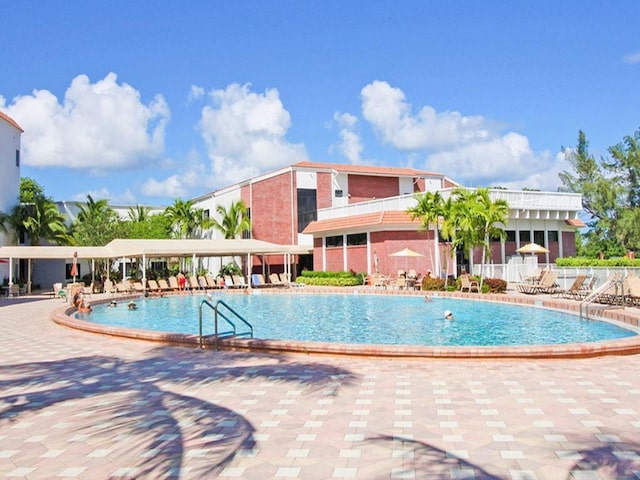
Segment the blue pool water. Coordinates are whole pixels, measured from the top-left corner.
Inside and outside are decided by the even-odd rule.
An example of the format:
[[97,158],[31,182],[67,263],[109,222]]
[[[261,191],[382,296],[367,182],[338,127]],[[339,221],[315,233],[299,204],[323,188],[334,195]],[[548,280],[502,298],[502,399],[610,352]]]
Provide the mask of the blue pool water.
[[[339,295],[289,294],[258,294],[248,295],[213,294],[212,305],[218,300],[223,300],[253,325],[255,338],[317,341],[343,343],[446,346],[490,346],[581,343],[635,336],[634,332],[606,322],[581,320],[574,315],[538,308],[496,303],[435,297],[428,303],[423,297],[352,294]],[[115,308],[97,304],[91,314],[81,316],[86,320],[102,324],[169,332],[198,334],[198,312],[205,295],[141,299],[136,300],[137,310],[127,310],[127,301],[120,301]],[[204,308],[204,334],[213,334],[213,310]],[[448,321],[443,318],[445,309],[454,312],[454,321]],[[221,325],[220,331],[228,330],[227,326]],[[238,325],[239,332],[244,330]]]

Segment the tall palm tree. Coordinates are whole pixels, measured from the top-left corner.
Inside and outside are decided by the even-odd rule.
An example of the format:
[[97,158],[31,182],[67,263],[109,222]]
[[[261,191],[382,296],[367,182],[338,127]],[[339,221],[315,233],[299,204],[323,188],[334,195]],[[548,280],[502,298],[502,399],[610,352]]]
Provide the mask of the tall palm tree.
[[[221,220],[212,219],[212,226],[223,234],[225,239],[234,239],[242,236],[246,232],[251,232],[251,222],[248,213],[248,209],[244,201],[240,200],[236,202],[232,202],[228,209],[221,205],[217,205],[216,212],[220,215]],[[241,258],[242,272],[246,271],[245,258]],[[233,261],[235,262],[235,257]]]
[[483,272],[487,255],[491,258],[490,242],[491,238],[500,238],[502,241],[506,235],[504,228],[508,220],[509,207],[507,201],[502,199],[491,200],[490,193],[488,188],[478,188],[475,193],[476,211],[477,215],[479,232],[482,238],[482,251],[480,287],[482,287],[483,277]]
[[183,239],[191,237],[196,223],[193,205],[193,201],[189,200],[185,201],[179,198],[174,201],[174,203],[166,208],[164,213],[171,223],[175,237]]
[[231,204],[228,209],[221,205],[216,208],[217,213],[221,216],[221,220],[212,219],[212,226],[221,232],[225,239],[232,239],[240,237],[243,233],[251,231],[251,222],[248,213],[248,209],[244,201],[240,200]]
[[439,277],[440,271],[440,265],[438,225],[443,218],[445,211],[445,203],[444,199],[439,192],[426,192],[414,194],[417,204],[405,211],[410,214],[412,220],[417,218],[421,220],[421,228],[428,232],[430,226],[433,226],[434,240],[434,248],[435,262],[433,257],[431,264],[435,266],[435,275]]

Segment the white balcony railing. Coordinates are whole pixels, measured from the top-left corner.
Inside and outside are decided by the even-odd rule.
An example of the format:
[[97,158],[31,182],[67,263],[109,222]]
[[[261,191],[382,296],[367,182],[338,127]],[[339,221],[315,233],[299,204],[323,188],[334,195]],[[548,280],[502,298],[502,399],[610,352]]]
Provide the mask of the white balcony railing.
[[[581,195],[572,193],[502,190],[490,190],[490,196],[491,200],[502,199],[506,200],[511,211],[518,210],[548,210],[570,213],[569,217],[573,217],[578,212],[582,210],[582,202]],[[346,205],[327,208],[318,210],[318,220],[322,220],[385,211],[404,211],[415,205],[416,201],[413,195],[409,194]],[[440,190],[441,195],[446,199],[450,196],[453,189]]]

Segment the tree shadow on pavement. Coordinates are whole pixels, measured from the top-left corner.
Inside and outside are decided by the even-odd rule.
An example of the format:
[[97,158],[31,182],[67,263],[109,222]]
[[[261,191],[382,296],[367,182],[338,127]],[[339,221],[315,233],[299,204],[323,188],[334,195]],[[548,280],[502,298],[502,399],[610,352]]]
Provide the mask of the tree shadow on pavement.
[[[340,385],[348,385],[354,378],[348,370],[320,363],[302,363],[271,355],[212,352],[195,353],[193,349],[157,347],[145,359],[128,361],[121,358],[106,356],[75,357],[57,361],[6,365],[0,366],[0,393],[0,426],[18,422],[35,420],[39,414],[64,410],[71,418],[68,435],[80,435],[91,445],[114,450],[109,457],[118,459],[114,469],[134,466],[134,478],[177,478],[188,463],[189,477],[208,478],[220,472],[236,455],[254,448],[254,426],[239,413],[188,394],[189,390],[227,380],[260,379],[299,385],[312,389],[335,385],[337,378]],[[177,386],[182,392],[174,392]]]

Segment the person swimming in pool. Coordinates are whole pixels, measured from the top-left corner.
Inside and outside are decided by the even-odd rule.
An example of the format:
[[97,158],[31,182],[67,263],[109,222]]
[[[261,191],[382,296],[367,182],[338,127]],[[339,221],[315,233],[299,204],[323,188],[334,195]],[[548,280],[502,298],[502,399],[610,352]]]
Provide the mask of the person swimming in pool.
[[449,310],[445,310],[444,315],[445,320],[449,320],[449,321],[454,319],[453,313]]

